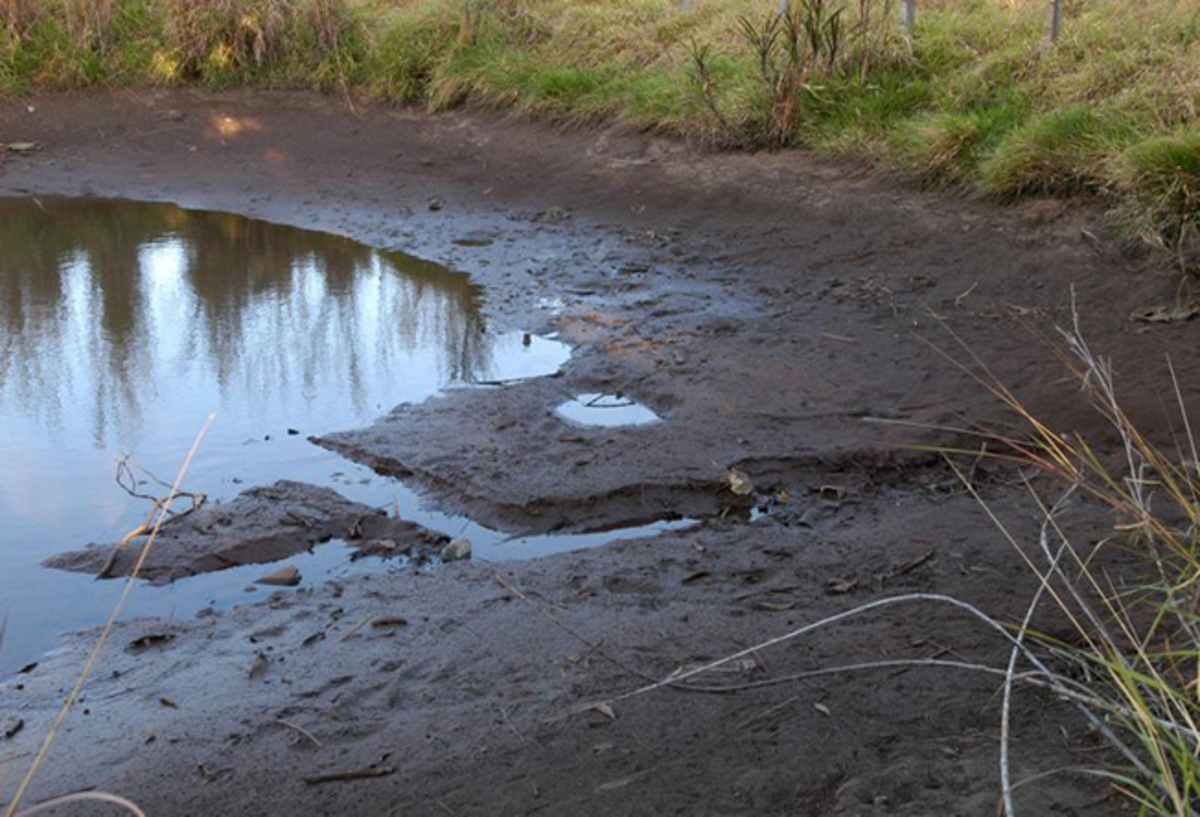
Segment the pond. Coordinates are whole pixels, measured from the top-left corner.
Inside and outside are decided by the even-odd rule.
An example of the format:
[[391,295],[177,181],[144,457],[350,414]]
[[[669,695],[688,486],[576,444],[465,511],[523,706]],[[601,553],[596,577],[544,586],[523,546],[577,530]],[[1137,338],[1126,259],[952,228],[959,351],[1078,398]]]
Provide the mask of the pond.
[[[331,486],[352,500],[400,509],[402,516],[448,534],[471,537],[481,558],[527,557],[646,533],[660,526],[597,535],[531,537],[511,542],[504,534],[426,509],[412,490],[308,443],[307,436],[364,425],[399,403],[424,399],[450,385],[514,380],[554,373],[570,358],[570,348],[555,339],[491,330],[480,307],[485,293],[467,275],[396,252],[378,251],[341,237],[290,228],[221,213],[189,211],[172,206],[100,199],[0,199],[0,535],[0,676],[9,673],[54,645],[57,632],[99,623],[120,586],[40,567],[45,557],[92,542],[114,542],[143,519],[149,503],[122,490],[115,478],[120,460],[169,483],[208,412],[217,416],[184,485],[217,501],[283,478]],[[257,597],[243,589],[262,569],[254,566],[191,578],[163,588],[138,588],[128,613],[189,616],[204,605],[225,606]],[[389,568],[350,563],[345,549],[333,543],[297,560],[309,582],[356,570]],[[148,493],[166,493],[146,476]]]

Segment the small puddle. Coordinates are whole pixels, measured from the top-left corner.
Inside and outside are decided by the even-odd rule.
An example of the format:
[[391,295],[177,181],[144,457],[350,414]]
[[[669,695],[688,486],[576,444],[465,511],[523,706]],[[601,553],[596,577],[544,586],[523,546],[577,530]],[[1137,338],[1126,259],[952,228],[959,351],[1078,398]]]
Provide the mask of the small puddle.
[[650,409],[618,394],[580,394],[571,400],[564,402],[555,409],[555,413],[562,418],[578,425],[601,427],[612,427],[642,425],[657,422],[660,418]]
[[[471,538],[477,558],[521,558],[594,545],[623,536],[649,535],[687,522],[663,523],[611,533],[514,539],[471,522],[425,509],[413,490],[308,443],[306,436],[365,425],[400,403],[420,401],[450,385],[499,383],[552,374],[571,357],[567,344],[519,332],[493,332],[480,311],[481,290],[467,275],[396,252],[378,251],[343,238],[218,213],[188,211],[172,206],[98,199],[0,199],[0,463],[0,620],[8,619],[0,654],[0,677],[56,647],[58,632],[95,625],[111,608],[121,585],[39,567],[47,556],[94,542],[113,542],[142,521],[148,503],[123,492],[114,481],[117,460],[127,452],[139,466],[169,481],[209,411],[217,416],[183,487],[226,500],[248,487],[290,478],[333,488],[354,501],[400,510],[403,517],[447,534]],[[271,591],[243,589],[270,568],[247,566],[134,592],[128,613],[187,617],[205,605],[228,606]],[[390,569],[372,558],[350,564],[347,548],[333,542],[292,560],[308,582],[354,572]]]

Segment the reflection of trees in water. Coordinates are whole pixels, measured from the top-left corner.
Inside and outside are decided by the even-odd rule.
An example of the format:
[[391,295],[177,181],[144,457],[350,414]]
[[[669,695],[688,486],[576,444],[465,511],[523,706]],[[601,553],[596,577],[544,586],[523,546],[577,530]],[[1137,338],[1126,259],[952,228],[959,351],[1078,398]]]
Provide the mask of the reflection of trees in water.
[[[344,385],[360,412],[370,371],[363,371],[363,351],[371,351],[374,365],[390,370],[397,357],[425,346],[437,349],[444,379],[472,379],[487,370],[489,351],[478,307],[478,291],[465,276],[398,254],[382,254],[344,238],[286,228],[219,213],[189,212],[170,206],[82,200],[32,201],[0,201],[0,399],[57,425],[65,401],[88,405],[97,442],[115,428],[137,428],[143,395],[170,388],[171,368],[155,370],[163,363],[155,332],[152,301],[168,309],[173,331],[189,330],[184,366],[211,366],[223,391],[252,399],[301,389],[306,395],[334,380]],[[166,247],[182,250],[181,287],[155,282],[143,255]],[[357,348],[368,336],[374,338],[371,350]]]

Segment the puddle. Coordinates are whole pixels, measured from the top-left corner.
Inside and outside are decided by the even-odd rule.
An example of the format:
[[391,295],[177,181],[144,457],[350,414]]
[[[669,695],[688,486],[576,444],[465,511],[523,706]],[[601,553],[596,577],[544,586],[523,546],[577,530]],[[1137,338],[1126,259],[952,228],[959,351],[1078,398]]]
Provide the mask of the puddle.
[[608,394],[581,394],[555,408],[555,413],[562,418],[574,423],[585,426],[610,427],[640,425],[656,422],[660,419],[652,410],[620,395]]
[[[480,311],[481,290],[466,275],[398,253],[376,251],[352,241],[218,213],[185,211],[174,206],[82,199],[0,199],[0,463],[0,620],[8,619],[0,654],[0,677],[56,646],[58,632],[96,624],[109,611],[120,585],[39,567],[43,558],[91,542],[114,542],[143,519],[148,504],[121,491],[114,481],[117,458],[128,452],[139,466],[170,480],[208,411],[217,416],[183,487],[229,500],[246,487],[285,478],[331,486],[352,500],[400,510],[403,517],[450,535],[471,537],[478,558],[520,558],[598,544],[622,536],[648,535],[678,522],[603,534],[519,539],[423,508],[414,491],[308,443],[306,436],[367,424],[399,403],[421,400],[453,384],[498,383],[555,373],[570,357],[570,347],[552,339],[492,331]],[[163,588],[139,587],[127,613],[189,617],[202,606],[241,603],[269,591],[242,592],[266,568],[251,566],[185,580]],[[293,560],[309,580],[382,568],[371,558],[351,565],[347,549],[334,542]]]

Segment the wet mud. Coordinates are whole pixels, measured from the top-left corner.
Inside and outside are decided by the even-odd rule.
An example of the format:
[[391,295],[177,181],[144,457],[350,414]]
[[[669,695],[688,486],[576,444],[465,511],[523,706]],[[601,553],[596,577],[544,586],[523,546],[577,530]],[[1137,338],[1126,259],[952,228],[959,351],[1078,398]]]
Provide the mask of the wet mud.
[[[282,560],[335,538],[344,540],[361,555],[434,557],[450,538],[405,520],[390,518],[386,511],[348,500],[331,489],[283,480],[272,485],[248,489],[229,502],[207,504],[195,509],[178,512],[161,526],[139,574],[151,582],[175,581],[195,574]],[[94,574],[103,579],[128,575],[136,564],[141,547],[153,528],[152,521],[141,535],[124,544],[94,545],[84,549],[56,555],[45,562],[47,567]],[[185,509],[188,501],[185,497],[178,502]]]
[[[313,442],[420,488],[428,502],[508,532],[587,531],[687,515],[697,526],[522,563],[461,562],[422,572],[405,565],[186,620],[126,622],[112,649],[33,790],[38,798],[89,787],[122,792],[155,813],[968,815],[996,811],[999,713],[995,678],[920,668],[836,672],[838,667],[886,659],[946,657],[1002,666],[1008,648],[967,616],[923,604],[885,609],[757,653],[708,680],[721,691],[666,689],[620,698],[647,683],[878,598],[916,593],[956,596],[1004,620],[1017,620],[1037,587],[1024,564],[931,444],[978,445],[954,429],[1011,419],[972,375],[985,366],[1058,429],[1077,429],[1102,448],[1114,440],[1065,380],[1047,340],[1077,315],[1093,347],[1112,358],[1131,417],[1162,430],[1163,353],[1194,348],[1200,324],[1130,321],[1131,313],[1173,300],[1179,278],[1107,231],[1099,208],[1086,201],[1036,201],[1010,207],[933,197],[796,153],[710,155],[652,136],[618,131],[562,133],[488,114],[418,115],[293,94],[148,94],[47,98],[0,107],[3,136],[39,142],[38,153],[4,159],[0,194],[113,194],[227,211],[336,233],[468,271],[481,289],[481,310],[496,328],[551,333],[574,349],[556,376],[460,387],[392,411],[365,428],[313,430]],[[1013,753],[1016,778],[1094,762],[1104,751],[1074,711],[1033,690],[1016,696]],[[0,749],[20,759],[33,749],[95,633],[80,633],[28,673],[0,686],[0,709],[25,723]],[[1124,814],[1130,809],[1098,781],[1054,774],[1021,786],[1022,814]],[[1020,542],[1036,535],[1037,513],[1021,474],[976,458],[967,464],[975,488]],[[658,422],[615,428],[579,426],[555,413],[578,394],[619,394],[655,412]],[[1079,501],[1069,522],[1089,542],[1112,530],[1107,510]],[[1200,358],[1174,356],[1186,403],[1194,400]],[[1115,572],[1137,568],[1129,555],[1107,550],[1095,557]],[[1034,489],[1053,496],[1054,483],[1033,478]]]

